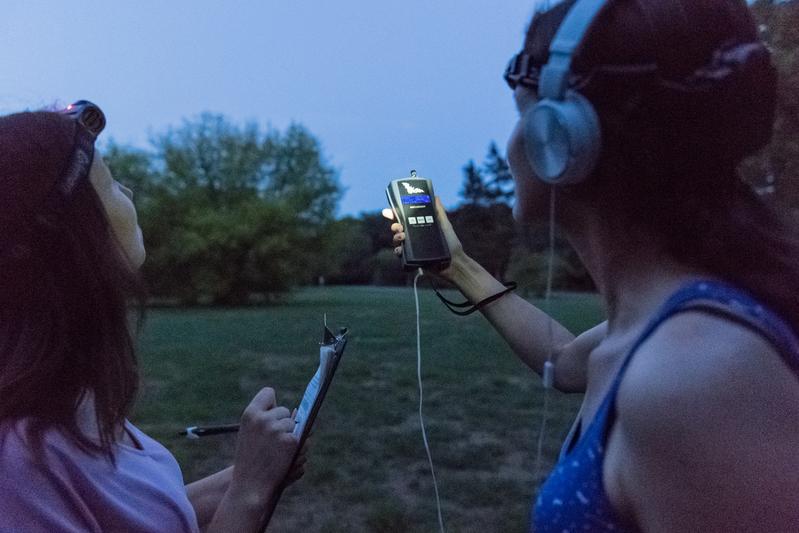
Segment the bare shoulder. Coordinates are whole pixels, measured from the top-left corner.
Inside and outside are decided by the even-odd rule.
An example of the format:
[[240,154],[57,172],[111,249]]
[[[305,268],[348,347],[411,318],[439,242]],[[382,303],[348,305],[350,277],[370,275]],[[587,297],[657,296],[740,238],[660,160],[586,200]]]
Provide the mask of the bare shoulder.
[[621,454],[629,460],[629,469],[621,475],[620,484],[633,513],[644,530],[679,529],[714,531],[719,530],[795,530],[799,524],[799,508],[795,504],[795,494],[799,493],[799,394],[799,380],[772,344],[752,329],[720,317],[700,312],[684,312],[669,319],[641,346],[629,366],[617,396],[617,419],[614,438]]
[[675,417],[687,423],[695,419],[675,412],[674,406],[690,406],[697,415],[721,414],[713,410],[721,409],[728,419],[731,413],[728,409],[734,405],[736,414],[743,415],[778,409],[785,415],[799,416],[799,377],[792,371],[774,345],[753,329],[724,318],[707,313],[693,311],[677,314],[662,324],[640,348],[631,363],[619,392],[619,405],[632,414],[645,415],[650,421],[653,414],[663,414],[670,420]]

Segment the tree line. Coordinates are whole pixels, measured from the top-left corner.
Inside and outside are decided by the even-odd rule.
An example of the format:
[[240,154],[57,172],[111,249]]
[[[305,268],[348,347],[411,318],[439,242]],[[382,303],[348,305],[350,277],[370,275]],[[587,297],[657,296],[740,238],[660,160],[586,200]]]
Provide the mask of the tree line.
[[[388,222],[378,210],[336,219],[334,215],[342,190],[337,171],[327,163],[317,138],[297,123],[282,131],[260,128],[257,124],[235,125],[223,116],[205,113],[152,139],[150,151],[110,143],[103,154],[116,179],[132,187],[149,256],[142,270],[152,296],[185,304],[208,303],[231,306],[257,299],[275,299],[293,286],[323,283],[396,285],[408,283],[408,274],[402,271],[392,245]],[[513,197],[513,182],[506,161],[495,144],[491,143],[485,162],[479,166],[472,160],[465,167],[461,202],[449,215],[468,253],[501,279],[510,274],[541,276],[542,266],[535,261],[543,243],[516,231],[509,205]],[[577,262],[565,271],[585,277]],[[576,287],[591,286],[583,280]]]

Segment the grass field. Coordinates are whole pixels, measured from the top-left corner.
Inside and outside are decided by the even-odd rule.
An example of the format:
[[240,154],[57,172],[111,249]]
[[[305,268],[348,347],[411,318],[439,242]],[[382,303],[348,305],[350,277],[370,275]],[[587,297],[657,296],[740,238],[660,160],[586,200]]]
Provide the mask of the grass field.
[[[351,339],[317,423],[306,476],[284,493],[269,531],[347,532],[437,531],[434,491],[419,427],[414,303],[412,290],[405,288],[333,287],[300,290],[280,306],[228,309],[150,310],[139,345],[144,386],[132,420],[176,454],[188,483],[230,464],[236,437],[230,434],[191,441],[176,436],[177,430],[188,425],[235,422],[253,395],[263,386],[274,386],[280,404],[295,407],[318,362],[318,344],[324,312],[331,327],[349,326]],[[479,314],[464,318],[450,314],[429,290],[420,291],[425,417],[448,532],[523,531],[537,482],[533,477],[536,441],[541,420],[542,392],[539,379],[512,354],[502,340]],[[602,320],[596,296],[563,294],[553,297],[553,314],[575,333]],[[545,467],[552,464],[581,398],[552,392],[550,420],[544,447]]]

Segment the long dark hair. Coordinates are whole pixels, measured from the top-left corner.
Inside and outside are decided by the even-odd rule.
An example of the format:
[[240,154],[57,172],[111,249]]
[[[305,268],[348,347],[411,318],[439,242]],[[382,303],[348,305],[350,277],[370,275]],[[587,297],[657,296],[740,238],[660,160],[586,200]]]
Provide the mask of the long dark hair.
[[[76,124],[70,119],[53,112],[35,112],[0,117],[0,206],[13,206],[0,215],[0,422],[26,419],[35,448],[41,450],[43,431],[56,427],[81,448],[91,452],[103,452],[113,460],[112,444],[116,441],[116,434],[133,404],[138,387],[138,372],[131,325],[141,320],[144,298],[143,285],[117,242],[100,201],[87,175],[66,198],[53,193],[71,155]],[[100,443],[80,432],[75,411],[88,394],[94,399]],[[130,303],[138,303],[138,319],[129,321]]]
[[[603,129],[603,149],[596,169],[587,183],[565,188],[563,194],[598,206],[613,214],[622,227],[638,227],[657,240],[669,255],[681,262],[707,271],[756,295],[799,331],[799,240],[793,224],[761,200],[736,172],[741,160],[767,143],[770,137],[776,94],[776,80],[769,65],[757,75],[745,76],[718,89],[695,92],[675,91],[635,76],[601,77],[581,90],[596,108]],[[682,1],[691,28],[684,28],[683,39],[658,43],[639,2],[609,2],[587,35],[572,65],[575,74],[589,74],[597,65],[666,62],[675,78],[687,77],[710,62],[716,49],[759,40],[756,25],[743,0],[714,0],[698,2]],[[535,16],[526,35],[524,51],[542,65],[547,61],[549,44],[574,0],[568,0]]]

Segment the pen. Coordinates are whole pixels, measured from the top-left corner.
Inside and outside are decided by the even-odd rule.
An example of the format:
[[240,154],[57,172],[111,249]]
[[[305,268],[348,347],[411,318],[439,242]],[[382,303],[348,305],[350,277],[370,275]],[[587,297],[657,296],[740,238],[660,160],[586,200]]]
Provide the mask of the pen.
[[[238,432],[240,428],[240,424],[226,424],[228,425],[208,426],[194,426],[188,427],[178,433],[181,436],[185,436],[190,439],[196,439],[201,437],[229,433]],[[292,416],[294,420],[297,424],[296,415],[296,409]]]
[[240,429],[240,424],[226,424],[228,425],[210,426],[196,426],[188,427],[179,433],[179,435],[184,436],[190,439],[195,439],[206,436],[236,432]]

